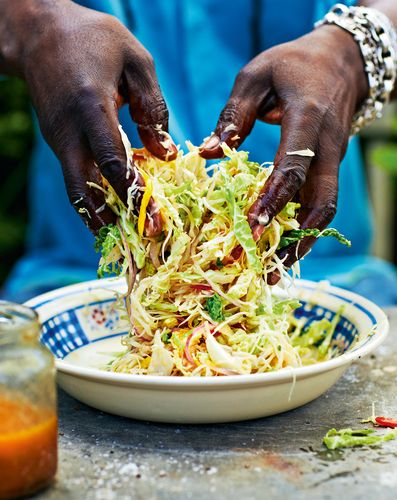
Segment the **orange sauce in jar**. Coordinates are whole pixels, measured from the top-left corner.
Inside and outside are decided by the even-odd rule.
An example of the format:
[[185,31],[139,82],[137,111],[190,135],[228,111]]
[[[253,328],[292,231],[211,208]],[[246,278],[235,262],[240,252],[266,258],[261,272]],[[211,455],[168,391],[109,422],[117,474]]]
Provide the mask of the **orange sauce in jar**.
[[0,498],[11,498],[31,494],[50,484],[56,472],[57,464],[57,419],[55,411],[51,411],[36,407],[23,398],[8,398],[0,395]]

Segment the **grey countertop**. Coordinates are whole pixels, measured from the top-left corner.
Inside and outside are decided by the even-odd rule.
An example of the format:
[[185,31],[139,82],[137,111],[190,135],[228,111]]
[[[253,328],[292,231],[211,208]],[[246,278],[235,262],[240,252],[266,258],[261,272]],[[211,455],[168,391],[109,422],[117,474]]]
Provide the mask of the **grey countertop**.
[[304,407],[276,416],[253,421],[218,425],[187,426],[155,424],[125,419],[99,412],[76,401],[62,392],[59,396],[60,442],[59,471],[55,485],[37,497],[41,499],[190,499],[234,499],[243,500],[265,498],[361,498],[397,499],[397,441],[390,441],[378,447],[329,451],[322,445],[322,438],[329,428],[360,427],[360,419],[370,416],[372,401],[376,404],[377,413],[397,418],[397,309],[390,311],[391,333],[385,344],[373,355],[352,366],[341,380],[325,395]]

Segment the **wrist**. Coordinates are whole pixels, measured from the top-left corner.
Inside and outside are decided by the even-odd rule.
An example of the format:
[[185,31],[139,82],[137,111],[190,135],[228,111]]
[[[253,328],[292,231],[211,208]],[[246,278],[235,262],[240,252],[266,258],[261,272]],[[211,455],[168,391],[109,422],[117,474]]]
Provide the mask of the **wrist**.
[[381,116],[385,105],[389,100],[396,82],[397,72],[397,34],[396,29],[391,20],[383,13],[376,9],[363,7],[348,7],[343,4],[335,4],[323,19],[314,24],[317,28],[326,25],[336,26],[349,33],[360,48],[368,83],[368,94],[362,104],[353,117],[351,135],[357,134],[363,128]]
[[341,62],[335,69],[339,68],[344,70],[340,77],[346,78],[348,83],[356,93],[356,100],[355,105],[357,110],[368,95],[369,91],[368,77],[365,71],[365,64],[359,46],[352,35],[338,26],[332,25],[322,25],[313,32],[325,37],[329,40],[329,50],[339,58]]

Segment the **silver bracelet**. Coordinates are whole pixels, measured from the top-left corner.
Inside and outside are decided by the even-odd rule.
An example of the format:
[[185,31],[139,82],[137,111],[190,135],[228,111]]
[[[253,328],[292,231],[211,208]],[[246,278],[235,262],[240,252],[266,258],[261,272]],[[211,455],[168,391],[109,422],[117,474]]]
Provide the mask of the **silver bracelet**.
[[397,34],[394,26],[387,16],[375,9],[362,7],[348,7],[343,4],[336,4],[326,15],[323,19],[314,24],[316,28],[325,24],[332,24],[338,26],[352,34],[355,40],[359,45],[364,62],[369,86],[369,94],[360,108],[353,117],[351,134],[355,135],[364,127],[376,119],[381,117],[384,106],[388,101],[396,83],[397,69]]

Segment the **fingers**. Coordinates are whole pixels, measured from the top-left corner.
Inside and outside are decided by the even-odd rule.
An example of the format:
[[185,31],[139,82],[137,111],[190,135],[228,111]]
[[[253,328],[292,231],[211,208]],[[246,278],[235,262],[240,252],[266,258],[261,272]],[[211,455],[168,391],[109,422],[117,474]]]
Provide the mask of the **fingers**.
[[95,166],[91,155],[89,151],[80,141],[77,140],[68,144],[68,148],[59,155],[63,169],[65,182],[69,198],[72,205],[92,232],[96,234],[101,227],[110,223],[115,223],[116,216],[106,204],[102,191],[89,187],[87,182],[93,182],[101,186],[102,182],[101,176],[99,171]]
[[[116,104],[109,99],[100,98],[94,94],[90,101],[86,99],[80,111],[82,122],[81,126],[84,135],[88,142],[88,146],[92,153],[92,159],[97,165],[99,170],[116,192],[122,201],[127,206],[128,188],[134,183],[142,187],[144,182],[137,169],[132,164],[128,164],[125,150],[120,133]],[[145,220],[146,236],[157,236],[162,230],[162,223],[160,215],[152,199],[150,199],[147,208],[147,216]],[[143,191],[136,191],[135,196],[135,206],[137,211],[140,204]]]
[[305,183],[308,170],[318,149],[319,134],[321,129],[322,115],[304,105],[287,110],[284,115],[282,120],[281,139],[278,151],[276,155],[274,169],[258,197],[248,213],[248,219],[255,237],[259,238],[264,228],[283,208],[295,195]]
[[80,98],[78,106],[78,111],[80,122],[81,135],[86,142],[86,147],[92,154],[91,156],[97,165],[101,173],[113,187],[117,194],[125,204],[127,201],[127,190],[135,178],[134,172],[129,171],[125,149],[120,135],[117,108],[115,102],[110,99],[105,97],[95,90],[89,89]]
[[[326,228],[334,218],[336,212],[338,192],[338,179],[339,165],[345,151],[348,138],[335,126],[333,127],[328,127],[321,133],[321,147],[318,157],[313,163],[305,184],[299,193],[299,201],[301,205],[299,212],[298,220],[302,229],[311,228],[315,228],[322,230]],[[295,261],[303,257],[311,248],[317,239],[313,238],[304,238],[301,242],[285,248],[280,251],[280,258],[285,258],[284,264],[288,268],[292,266]]]
[[256,119],[262,107],[265,107],[267,99],[271,99],[270,84],[270,73],[267,73],[265,68],[258,69],[254,60],[241,71],[237,77],[229,100],[222,112],[220,116],[214,133],[201,145],[200,150],[201,156],[207,159],[219,158],[223,156],[223,152],[220,145],[223,141],[229,146],[233,148],[239,147],[252,130]]
[[126,66],[125,75],[125,80],[131,117],[138,125],[138,131],[141,139],[146,148],[153,154],[159,158],[165,160],[171,160],[175,158],[177,153],[177,148],[168,132],[168,110],[160,89],[155,71],[153,60],[148,52],[143,49],[139,59],[140,63],[136,64],[136,55],[135,53]]
[[[310,228],[325,229],[335,216],[338,196],[338,178],[339,164],[346,148],[347,138],[333,126],[333,132],[329,128],[322,133],[318,157],[312,164],[305,184],[299,192],[299,200],[301,207],[299,211],[298,220],[302,229]],[[284,266],[288,269],[298,260],[305,256],[316,242],[316,238],[307,237],[298,242],[281,249],[278,253],[279,258],[283,260]],[[268,283],[272,285],[277,283],[280,277],[276,272],[268,276]]]
[[[330,164],[324,163],[321,165],[312,165],[318,172],[309,175],[307,182],[300,196],[301,206],[298,219],[302,229],[311,228],[315,228],[322,230],[328,226],[335,216],[337,203],[338,183],[338,164]],[[286,268],[290,268],[295,262],[305,256],[316,241],[316,238],[308,237],[295,244],[281,250],[279,254],[280,258],[285,259],[284,264]]]

